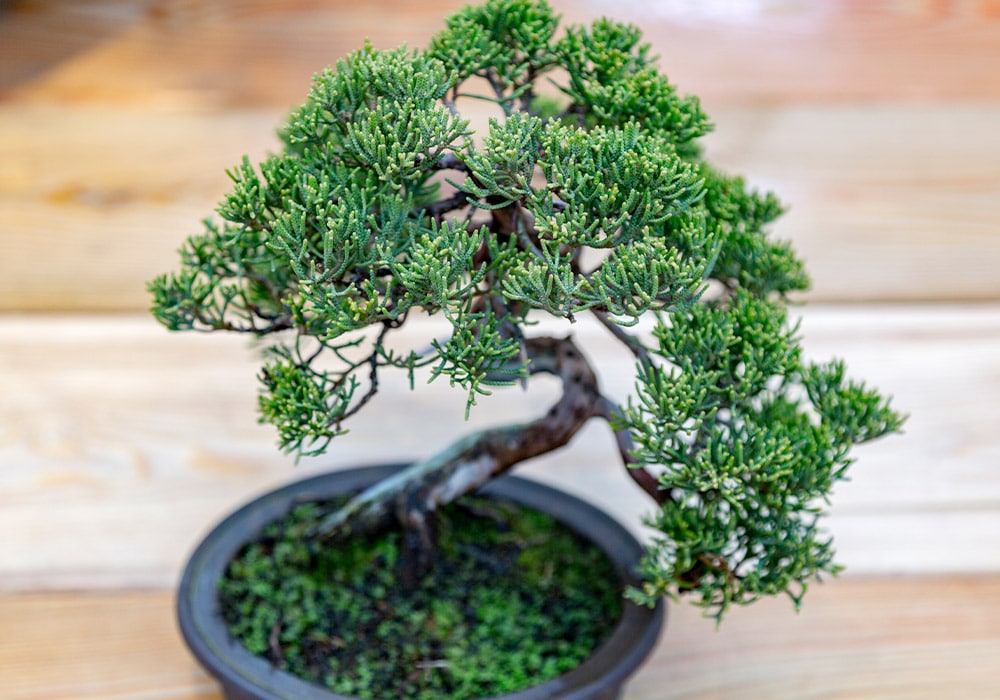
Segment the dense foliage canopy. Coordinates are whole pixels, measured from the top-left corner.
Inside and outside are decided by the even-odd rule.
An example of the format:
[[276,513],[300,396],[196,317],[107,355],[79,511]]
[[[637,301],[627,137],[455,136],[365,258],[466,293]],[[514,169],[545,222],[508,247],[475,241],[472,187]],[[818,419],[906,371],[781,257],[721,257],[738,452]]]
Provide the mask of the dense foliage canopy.
[[[201,234],[190,237],[181,253],[181,270],[151,282],[155,317],[172,330],[238,331],[276,339],[262,374],[262,419],[277,426],[282,448],[302,454],[319,454],[377,390],[381,370],[427,368],[468,390],[470,405],[492,386],[528,380],[530,320],[540,312],[571,320],[585,312],[596,314],[636,356],[636,392],[612,417],[615,429],[630,434],[629,468],[648,470],[658,481],[657,510],[648,521],[660,533],[643,565],[646,586],[632,594],[643,601],[684,591],[715,614],[764,594],[787,592],[797,600],[810,578],[834,568],[830,541],[817,524],[833,484],[844,476],[851,446],[894,430],[902,423],[881,395],[846,377],[842,363],[814,364],[802,359],[794,325],[787,320],[786,295],[808,288],[808,277],[788,243],[769,236],[768,227],[783,211],[776,198],[716,169],[702,158],[697,140],[712,128],[697,99],[678,94],[633,26],[605,19],[557,32],[558,19],[542,0],[489,0],[456,13],[425,50],[380,51],[366,45],[316,76],[307,101],[292,113],[282,131],[283,149],[257,166],[246,160],[231,172],[233,187]],[[390,338],[414,312],[444,315],[454,330],[425,353],[393,351]],[[627,329],[647,313],[657,319],[652,339],[632,335]],[[493,109],[486,131],[475,134],[465,113]]]

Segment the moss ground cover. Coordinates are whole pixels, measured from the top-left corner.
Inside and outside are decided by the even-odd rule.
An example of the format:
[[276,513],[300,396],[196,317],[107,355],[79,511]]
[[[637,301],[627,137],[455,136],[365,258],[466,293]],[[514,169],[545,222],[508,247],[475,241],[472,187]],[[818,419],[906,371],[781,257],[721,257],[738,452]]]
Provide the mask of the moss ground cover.
[[366,698],[424,699],[486,697],[517,691],[559,675],[577,666],[609,635],[620,614],[623,588],[605,555],[542,513],[504,502],[468,497],[443,509],[437,531],[438,557],[424,578],[407,586],[402,577],[402,532],[391,531],[354,538],[334,545],[313,543],[306,534],[333,504],[314,502],[300,505],[285,518],[273,523],[233,560],[220,587],[220,602],[230,631],[255,654],[263,656],[280,668],[342,694]]

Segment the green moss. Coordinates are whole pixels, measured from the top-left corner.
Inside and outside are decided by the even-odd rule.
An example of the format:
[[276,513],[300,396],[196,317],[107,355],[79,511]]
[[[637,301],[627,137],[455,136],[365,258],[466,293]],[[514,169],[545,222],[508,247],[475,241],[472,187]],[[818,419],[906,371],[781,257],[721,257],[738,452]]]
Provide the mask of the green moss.
[[220,586],[220,602],[230,631],[254,653],[266,657],[282,669],[340,693],[365,698],[429,699],[482,697],[514,692],[569,671],[581,662],[607,637],[621,613],[622,587],[605,555],[542,513],[502,502],[468,498],[440,512],[438,556],[431,572],[410,589],[401,581],[401,532],[392,531],[321,548],[310,544],[305,534],[330,504],[312,503],[297,507],[289,516],[268,526],[259,540],[247,546],[231,564]]

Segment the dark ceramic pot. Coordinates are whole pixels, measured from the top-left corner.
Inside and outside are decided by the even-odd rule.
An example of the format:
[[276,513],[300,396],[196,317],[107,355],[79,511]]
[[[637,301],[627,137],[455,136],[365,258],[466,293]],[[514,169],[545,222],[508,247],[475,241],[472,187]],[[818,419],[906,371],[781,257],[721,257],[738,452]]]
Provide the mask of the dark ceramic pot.
[[[257,498],[222,521],[197,548],[184,571],[177,598],[179,625],[189,648],[207,671],[218,679],[228,700],[352,700],[275,669],[268,661],[254,655],[229,636],[218,609],[217,583],[231,559],[270,522],[286,514],[294,504],[311,499],[325,499],[364,488],[405,465],[387,465],[338,471],[296,482]],[[623,616],[609,638],[589,659],[569,673],[520,692],[505,695],[491,700],[613,700],[618,697],[626,680],[648,656],[656,642],[665,616],[663,602],[653,610],[627,602],[623,607]],[[634,570],[644,549],[625,528],[595,507],[555,489],[517,477],[505,476],[490,483],[480,492],[511,500],[545,512],[591,541],[605,552],[625,582],[635,583]]]

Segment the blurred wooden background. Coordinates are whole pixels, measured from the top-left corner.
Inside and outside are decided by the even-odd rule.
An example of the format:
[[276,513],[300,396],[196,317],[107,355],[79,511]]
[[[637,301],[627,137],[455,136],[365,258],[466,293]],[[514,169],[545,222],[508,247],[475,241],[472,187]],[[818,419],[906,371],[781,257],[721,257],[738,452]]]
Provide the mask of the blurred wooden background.
[[[423,455],[462,428],[462,397],[441,385],[413,393],[391,384],[326,458],[296,466],[275,451],[272,431],[254,423],[256,357],[243,338],[168,335],[146,316],[145,280],[175,266],[175,248],[212,210],[228,183],[224,169],[276,148],[275,130],[290,107],[303,99],[313,73],[369,38],[376,47],[420,46],[463,1],[217,0],[10,0],[0,3],[0,687],[3,698],[216,697],[173,632],[169,594],[186,554],[204,530],[231,507],[267,487],[323,468]],[[995,0],[616,0],[552,0],[568,23],[608,14],[640,24],[671,79],[685,92],[698,94],[718,127],[706,142],[712,159],[778,194],[791,208],[774,232],[796,242],[816,281],[802,314],[807,349],[817,357],[845,356],[854,373],[889,392],[911,417],[906,435],[859,450],[853,480],[838,490],[829,524],[848,575],[811,593],[797,618],[781,600],[737,612],[721,631],[679,607],[653,663],[636,680],[627,698],[998,697],[1000,647],[1000,211],[1000,3]],[[526,467],[525,473],[563,484],[637,525],[646,504],[619,471],[608,436],[596,425],[565,453]],[[589,342],[612,393],[627,395],[632,365],[593,327],[580,322],[572,331]],[[543,395],[507,392],[481,403],[472,420],[488,424],[546,404]],[[431,338],[441,328],[425,322],[411,332]]]

